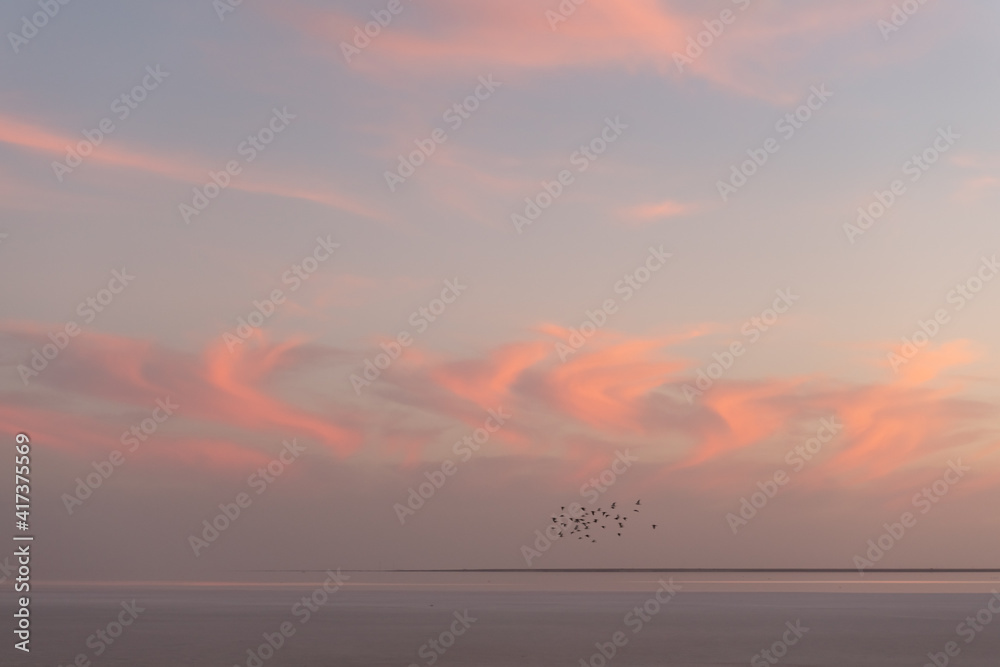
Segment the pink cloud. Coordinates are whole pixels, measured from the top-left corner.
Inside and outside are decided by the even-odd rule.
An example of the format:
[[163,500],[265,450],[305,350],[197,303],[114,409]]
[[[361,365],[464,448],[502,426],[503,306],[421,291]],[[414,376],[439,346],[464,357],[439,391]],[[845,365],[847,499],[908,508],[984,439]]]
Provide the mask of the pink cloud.
[[[587,0],[563,21],[549,21],[558,3],[540,4],[531,0],[511,0],[501,3],[461,0],[441,0],[410,10],[381,31],[361,53],[353,55],[349,67],[378,76],[462,74],[475,76],[491,73],[511,78],[535,71],[568,68],[619,68],[631,72],[645,69],[677,79],[693,75],[743,95],[768,99],[784,104],[795,102],[817,78],[840,76],[845,65],[859,69],[897,57],[897,52],[886,52],[875,24],[891,10],[891,2],[813,4],[756,2],[695,9],[657,0]],[[321,10],[299,4],[265,10],[310,35],[330,59],[344,62],[341,44],[352,42],[355,27],[371,20],[368,16]],[[705,49],[679,66],[677,59],[706,28],[705,21],[718,23],[721,11],[730,10],[730,21]],[[850,54],[833,56],[829,51],[864,30],[873,38],[858,44]]]
[[[360,446],[360,434],[333,417],[311,413],[271,394],[275,376],[299,366],[300,341],[269,344],[259,338],[236,345],[231,353],[221,340],[208,346],[201,357],[164,348],[149,341],[116,336],[82,332],[36,377],[28,379],[31,385],[64,393],[75,393],[136,408],[151,410],[157,400],[167,398],[180,405],[178,416],[181,421],[201,420],[256,434],[267,432],[281,438],[301,437],[316,439],[338,456],[348,456]],[[7,324],[6,331],[22,339],[28,349],[49,341],[38,333],[39,327]]]
[[633,224],[644,224],[663,219],[687,215],[700,209],[699,205],[668,199],[660,202],[638,205],[625,209],[623,213],[627,221]]
[[639,339],[592,345],[568,355],[564,363],[555,364],[542,374],[539,384],[546,399],[567,415],[596,427],[612,427],[626,431],[637,429],[641,400],[652,390],[664,384],[688,366],[685,361],[658,359],[655,354],[663,349],[667,341],[659,339],[643,340]]
[[[964,383],[947,372],[977,358],[962,340],[925,350],[913,360],[914,370],[883,383],[856,384],[825,377],[768,378],[754,381],[722,379],[690,404],[676,390],[693,379],[689,372],[698,362],[681,353],[679,345],[705,333],[702,327],[663,337],[638,339],[603,330],[562,360],[554,344],[569,332],[550,324],[539,328],[545,338],[502,345],[470,358],[454,360],[414,348],[359,398],[346,383],[330,388],[321,411],[308,410],[275,395],[279,379],[288,380],[316,363],[356,370],[354,355],[291,339],[275,344],[256,338],[229,352],[222,343],[209,345],[200,355],[174,351],[141,340],[82,333],[39,378],[17,409],[0,409],[0,421],[11,430],[31,426],[54,446],[72,450],[115,447],[122,420],[109,433],[107,416],[57,414],[67,398],[79,395],[140,411],[151,409],[155,399],[169,396],[181,406],[172,437],[182,458],[197,448],[178,433],[200,432],[208,422],[232,432],[204,442],[260,442],[260,436],[316,440],[340,459],[363,449],[370,453],[416,465],[453,427],[479,428],[489,411],[502,408],[514,415],[490,443],[491,455],[554,457],[591,469],[624,445],[642,450],[646,463],[662,462],[664,474],[730,464],[736,460],[780,460],[791,447],[805,443],[822,418],[835,417],[844,429],[822,452],[822,479],[856,483],[886,477],[902,467],[920,466],[947,454],[998,442],[986,418],[996,406],[963,397]],[[217,461],[249,461],[261,447],[241,444],[234,449],[218,444]],[[7,332],[31,345],[43,340],[38,327],[7,325]]]
[[[96,148],[85,158],[88,163],[97,163],[107,167],[131,169],[198,186],[209,182],[208,171],[214,166],[208,163],[198,164],[195,159],[139,152],[106,144]],[[319,190],[313,190],[299,186],[261,179],[257,177],[242,174],[237,178],[232,179],[230,188],[247,192],[308,201],[376,220],[385,220],[384,216],[351,197],[339,193],[329,187]],[[81,138],[62,135],[37,125],[26,123],[15,118],[0,115],[0,142],[52,155],[55,161],[63,161],[69,147],[80,142]]]
[[[623,61],[638,65],[652,53],[658,53],[666,67],[670,45],[679,45],[684,35],[681,23],[662,10],[656,0],[635,0],[625,3],[608,0],[591,0],[569,20],[553,32],[545,15],[545,8],[527,0],[512,0],[506,3],[466,2],[443,0],[425,9],[436,16],[433,34],[395,26],[378,37],[377,43],[355,59],[358,67],[374,67],[376,63],[406,64],[409,68],[432,69],[472,69],[484,74],[487,67],[547,68]],[[351,39],[356,19],[338,13],[310,11],[299,7],[292,16],[307,32],[329,43],[337,58],[343,58],[339,43]]]

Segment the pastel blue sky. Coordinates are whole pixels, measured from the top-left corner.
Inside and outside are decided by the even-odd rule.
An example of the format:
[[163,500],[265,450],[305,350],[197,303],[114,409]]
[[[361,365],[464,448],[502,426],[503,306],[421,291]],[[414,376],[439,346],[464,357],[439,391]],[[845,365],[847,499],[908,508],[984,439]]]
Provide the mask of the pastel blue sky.
[[[195,575],[227,564],[298,567],[301,563],[360,565],[377,553],[413,553],[384,565],[519,566],[522,541],[625,446],[640,454],[642,472],[621,480],[615,494],[648,496],[684,546],[667,556],[648,541],[629,554],[630,564],[840,566],[957,456],[976,470],[937,511],[942,521],[894,555],[898,566],[983,565],[975,554],[995,520],[974,509],[991,500],[997,472],[997,289],[993,282],[1000,159],[996,88],[998,7],[989,2],[926,3],[890,32],[894,2],[588,0],[556,24],[559,2],[403,1],[367,46],[345,58],[343,45],[390,2],[245,2],[221,15],[213,2],[66,4],[29,38],[7,37],[0,132],[1,420],[8,432],[30,432],[51,478],[40,508],[57,539],[85,541],[93,559],[52,564],[58,577]],[[309,469],[261,498],[250,527],[208,557],[193,558],[185,538],[289,437],[309,444]],[[772,524],[733,536],[723,517],[831,414],[845,430],[795,482]],[[392,506],[451,454],[451,445],[501,405],[516,415],[414,522],[400,527]],[[84,506],[69,515],[62,496],[166,395],[183,406]],[[253,543],[291,506],[299,514],[286,536],[303,541],[296,557],[254,556]],[[90,322],[79,308],[123,268],[136,277]],[[414,341],[377,378],[351,382],[402,331]],[[511,221],[565,170],[571,180],[530,226]],[[114,127],[72,171],[53,167],[105,119]],[[735,340],[746,350],[692,401],[689,388]],[[863,234],[846,228],[898,179],[901,194]],[[550,565],[619,565],[620,552],[565,549]],[[40,5],[20,0],[0,9],[4,31],[19,35]],[[564,353],[574,331],[610,298],[616,307],[596,334]],[[767,161],[724,199],[718,184],[768,144]],[[435,149],[392,190],[385,177],[419,142]],[[277,288],[283,303],[245,338],[236,327]],[[82,329],[48,364],[31,358],[72,320]],[[183,211],[232,160],[229,184],[197,214]],[[138,547],[122,532],[95,541],[90,531],[108,516],[150,539]],[[932,340],[910,355],[900,346],[939,314]],[[770,318],[782,290],[797,297],[765,332],[752,318]],[[177,513],[150,521],[141,512],[184,495]],[[325,516],[343,540],[301,536]],[[495,517],[490,509],[516,490],[518,515]],[[133,556],[101,565],[108,539]],[[452,303],[437,303],[448,280],[466,286]],[[679,68],[678,58],[699,35],[707,46]],[[308,256],[317,260],[307,280],[291,277]],[[649,278],[638,291],[620,287],[626,275]],[[955,289],[984,281],[973,299]],[[935,161],[923,169],[909,161],[925,153]],[[339,513],[360,503],[362,521]],[[648,265],[651,247],[671,256]],[[419,310],[443,307],[433,323]],[[814,543],[792,549],[803,530]]]

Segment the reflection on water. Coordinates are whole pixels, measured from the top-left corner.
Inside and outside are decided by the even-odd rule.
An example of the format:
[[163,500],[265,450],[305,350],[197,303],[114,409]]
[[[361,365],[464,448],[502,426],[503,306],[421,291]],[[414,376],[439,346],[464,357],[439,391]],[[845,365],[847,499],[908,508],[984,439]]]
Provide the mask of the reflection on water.
[[[377,572],[344,570],[350,578],[344,586],[354,590],[427,590],[593,592],[629,592],[646,591],[660,580],[672,578],[690,592],[806,592],[895,593],[985,593],[1000,588],[1000,572],[867,572],[862,576],[856,572],[781,572],[601,571],[532,571],[510,572],[468,571],[444,572]],[[308,571],[233,572],[212,582],[103,582],[99,583],[63,582],[49,584],[56,588],[126,587],[175,588],[227,588],[314,587],[322,583],[327,573]]]
[[[956,627],[972,615],[985,627],[992,618],[993,590],[1000,590],[1000,572],[865,573],[827,572],[349,572],[343,590],[317,597],[327,572],[231,573],[225,581],[176,583],[156,582],[49,584],[32,593],[33,650],[30,655],[3,654],[0,666],[78,665],[81,655],[96,667],[219,667],[297,667],[301,665],[380,667],[427,666],[418,651],[465,613],[478,620],[439,664],[482,667],[547,667],[579,664],[618,631],[629,632],[627,645],[614,657],[613,667],[725,667],[750,663],[752,657],[781,638],[791,623],[810,628],[785,664],[910,667],[927,663],[927,656],[960,639]],[[993,667],[1000,652],[1000,636],[994,623],[961,648],[962,667]],[[253,656],[284,623],[291,633],[267,663]],[[125,604],[138,606],[143,612],[125,631],[115,626]],[[671,580],[680,592],[663,605],[655,597],[660,579]],[[626,620],[641,607],[651,616],[638,633]],[[97,642],[94,634],[108,628],[112,641]]]

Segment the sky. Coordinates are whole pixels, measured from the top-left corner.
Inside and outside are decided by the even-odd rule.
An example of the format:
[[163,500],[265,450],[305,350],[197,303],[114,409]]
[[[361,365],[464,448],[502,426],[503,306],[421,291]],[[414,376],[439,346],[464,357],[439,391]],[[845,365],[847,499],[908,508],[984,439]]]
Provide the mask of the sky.
[[[39,575],[51,580],[215,580],[255,569],[667,567],[825,567],[995,567],[1000,449],[997,330],[1000,175],[997,4],[989,2],[722,0],[436,0],[52,3],[17,0],[1,8],[3,101],[0,119],[0,419],[6,439],[25,432],[32,442],[32,528],[39,541]],[[552,516],[575,503],[585,511],[643,499],[620,538],[604,528],[599,540],[551,539]]]

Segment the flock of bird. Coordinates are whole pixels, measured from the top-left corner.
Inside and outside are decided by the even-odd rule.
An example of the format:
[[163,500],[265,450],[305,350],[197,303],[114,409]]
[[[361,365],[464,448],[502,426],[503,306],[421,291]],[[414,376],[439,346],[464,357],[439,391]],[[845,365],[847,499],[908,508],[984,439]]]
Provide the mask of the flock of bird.
[[[559,538],[576,535],[579,540],[588,539],[592,542],[596,542],[597,531],[596,526],[606,530],[609,523],[619,538],[629,519],[626,510],[616,510],[617,502],[612,502],[608,511],[600,507],[590,511],[589,516],[585,511],[581,517],[576,517],[566,514],[566,506],[561,507],[562,512],[552,517],[552,521],[558,525],[560,529],[558,533]],[[640,513],[641,499],[635,502],[634,513]],[[657,524],[652,524],[652,529],[656,529]],[[615,512],[613,517],[610,512]]]

